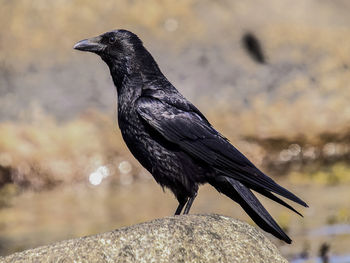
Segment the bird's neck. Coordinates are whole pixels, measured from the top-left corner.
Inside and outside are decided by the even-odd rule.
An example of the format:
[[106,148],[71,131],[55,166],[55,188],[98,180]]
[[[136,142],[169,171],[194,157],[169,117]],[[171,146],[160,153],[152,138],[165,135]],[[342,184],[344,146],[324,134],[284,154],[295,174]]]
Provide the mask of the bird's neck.
[[144,50],[144,52],[140,55],[138,55],[138,61],[130,61],[126,60],[117,62],[118,61],[106,61],[110,69],[111,75],[116,88],[118,93],[119,94],[126,91],[124,91],[130,83],[132,79],[135,83],[131,86],[135,86],[137,82],[138,85],[145,86],[149,83],[151,83],[161,78],[165,78],[155,61],[148,51]]
[[118,95],[120,94],[126,80],[129,79],[130,79],[129,74],[123,68],[116,66],[111,66],[110,69],[111,75],[115,86],[117,90]]
[[154,81],[160,78],[164,78],[164,76],[156,62],[150,53],[145,49],[143,49],[138,56],[138,65],[137,69],[142,76],[144,84],[145,83],[149,83]]

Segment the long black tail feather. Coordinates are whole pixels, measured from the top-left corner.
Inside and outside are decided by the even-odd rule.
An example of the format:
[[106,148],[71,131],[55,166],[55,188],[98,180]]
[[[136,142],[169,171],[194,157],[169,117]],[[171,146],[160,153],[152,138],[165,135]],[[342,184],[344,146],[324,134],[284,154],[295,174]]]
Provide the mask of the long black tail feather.
[[258,189],[251,188],[254,190],[268,198],[291,210],[302,217],[303,217],[303,215],[295,209],[292,206],[285,202],[281,199],[270,192],[264,189]]
[[[226,176],[237,180],[246,182],[249,185],[253,186],[257,188],[261,188],[275,193],[297,203],[305,207],[309,206],[302,200],[286,189],[275,182],[271,178],[267,176],[258,169],[254,167],[246,166],[244,171],[222,170],[218,170],[218,172],[223,174]],[[255,175],[256,172],[256,177]]]
[[[292,242],[292,241],[282,229],[278,225],[275,221],[255,196],[248,188],[238,181],[229,177],[223,176],[216,176],[214,180],[210,182],[218,191],[226,195],[236,202],[238,202],[245,211],[253,220],[260,228],[289,244]],[[271,195],[275,197],[271,198],[276,201],[276,197],[283,205],[283,201],[273,195]]]

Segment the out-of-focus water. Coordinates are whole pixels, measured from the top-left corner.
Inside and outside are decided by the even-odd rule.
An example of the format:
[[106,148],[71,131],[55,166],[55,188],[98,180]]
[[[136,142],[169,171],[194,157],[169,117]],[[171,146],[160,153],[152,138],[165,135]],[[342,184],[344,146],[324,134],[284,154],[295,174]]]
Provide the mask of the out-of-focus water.
[[[312,230],[309,234],[312,236],[324,236],[343,235],[349,235],[350,233],[350,225],[348,224],[338,224],[334,225],[327,225],[317,229]],[[350,243],[349,245],[349,252],[350,250]]]
[[[311,230],[307,235],[314,237],[326,236],[335,239],[339,236],[343,236],[350,235],[350,224],[337,224],[333,225],[326,225],[316,229]],[[335,263],[350,263],[350,253],[340,254],[342,255],[330,253],[325,257],[305,257],[307,256],[301,257],[296,257],[289,262],[294,263],[302,263],[306,262],[321,263],[328,263],[326,262]],[[349,247],[347,252],[350,252],[350,242]]]
[[[110,180],[112,176],[105,177],[105,170],[97,172],[104,178],[100,184],[94,186],[95,181],[87,175],[86,184],[66,186],[38,192],[24,192],[14,197],[7,206],[0,209],[0,255],[6,255],[11,253],[61,240],[104,232],[125,226],[147,221],[158,218],[172,215],[177,205],[175,198],[167,191],[163,192],[161,188],[152,180],[140,179],[129,184],[117,184]],[[292,245],[288,245],[267,234],[272,241],[277,245],[283,255],[290,259],[299,260],[298,256],[305,250],[310,258],[315,258],[322,244],[326,243],[330,245],[331,256],[344,256],[349,254],[350,235],[348,231],[350,223],[346,217],[341,217],[334,219],[336,214],[348,205],[346,201],[350,199],[347,185],[329,186],[322,186],[294,185],[287,181],[281,181],[280,183],[308,202],[310,208],[306,209],[297,207],[304,216],[303,218],[272,202],[261,197],[263,204],[293,240]],[[190,213],[216,213],[229,216],[252,223],[251,219],[245,214],[239,206],[209,186],[202,186]],[[327,225],[331,217],[333,221],[341,221],[337,225]],[[335,196],[336,192],[342,199],[333,199],[328,196]]]
[[[345,254],[347,255],[333,255],[329,257],[328,262],[331,263],[349,263],[350,261],[350,254]],[[312,263],[326,263],[323,258],[319,257],[314,257],[316,258],[310,258],[302,259],[304,258],[294,259],[289,262],[294,263],[307,263],[305,262]]]

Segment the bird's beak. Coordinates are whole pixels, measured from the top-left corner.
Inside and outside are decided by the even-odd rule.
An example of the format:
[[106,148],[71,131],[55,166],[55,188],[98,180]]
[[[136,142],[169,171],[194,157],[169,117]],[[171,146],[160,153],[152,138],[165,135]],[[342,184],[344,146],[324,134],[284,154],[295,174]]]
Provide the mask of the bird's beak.
[[105,48],[107,46],[101,43],[100,44],[101,37],[97,36],[99,37],[94,37],[89,39],[85,39],[80,41],[75,44],[73,48],[81,51],[85,51],[97,53],[102,52]]

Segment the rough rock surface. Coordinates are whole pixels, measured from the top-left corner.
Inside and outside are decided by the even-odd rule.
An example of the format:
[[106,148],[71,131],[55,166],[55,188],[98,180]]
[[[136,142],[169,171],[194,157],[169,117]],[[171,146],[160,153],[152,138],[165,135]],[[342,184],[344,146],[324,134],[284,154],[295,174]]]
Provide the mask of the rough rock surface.
[[143,223],[101,234],[64,241],[13,254],[1,259],[0,262],[242,262],[287,262],[280,254],[276,247],[259,231],[248,224],[229,217],[217,215],[189,215],[157,219],[150,222]]

